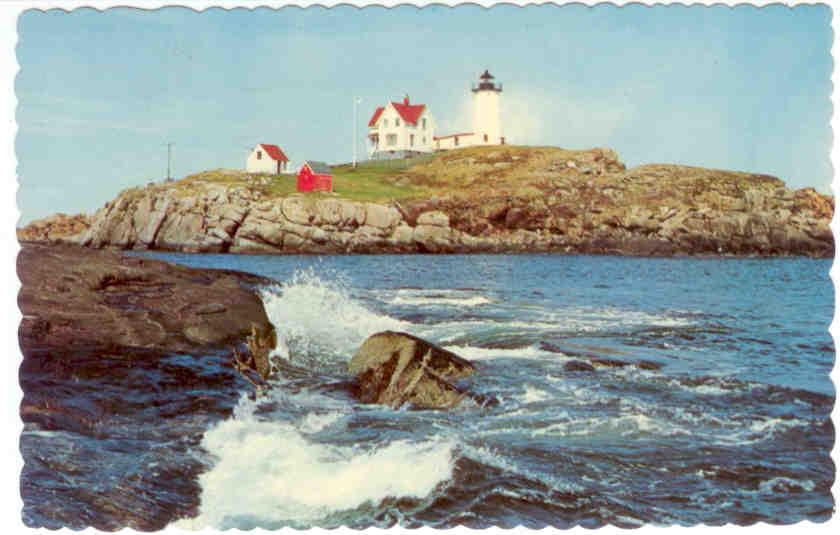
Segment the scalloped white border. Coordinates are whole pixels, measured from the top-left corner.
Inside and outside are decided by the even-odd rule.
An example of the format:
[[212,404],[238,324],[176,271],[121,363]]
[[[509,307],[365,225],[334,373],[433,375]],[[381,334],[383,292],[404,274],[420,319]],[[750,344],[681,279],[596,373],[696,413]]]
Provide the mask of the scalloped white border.
[[[395,7],[401,5],[425,6],[475,4],[489,8],[498,4],[528,5],[533,4],[582,4],[591,6],[608,3],[622,6],[627,4],[660,5],[762,5],[783,4],[788,6],[826,4],[833,8],[832,25],[834,32],[833,56],[837,57],[837,13],[840,8],[840,0],[829,0],[825,2],[782,2],[763,0],[751,2],[640,2],[619,0],[615,2],[540,2],[475,0],[468,2],[457,2],[449,0],[408,2],[390,0],[349,2],[328,0],[288,2],[264,0],[179,0],[171,2],[158,0],[0,0],[0,126],[0,266],[0,374],[5,382],[3,392],[0,449],[0,528],[5,533],[32,533],[36,531],[26,528],[21,521],[22,503],[19,492],[19,476],[23,463],[17,446],[22,426],[18,413],[21,393],[18,381],[18,368],[21,357],[17,337],[17,328],[21,318],[16,298],[19,287],[14,260],[19,249],[15,233],[15,226],[19,215],[16,204],[17,179],[14,143],[16,134],[14,80],[19,67],[15,56],[17,17],[22,11],[31,8],[45,9],[58,8],[69,10],[80,7],[103,9],[127,6],[148,9],[174,5],[185,6],[200,11],[210,7],[244,8],[293,6],[304,7],[314,6],[331,7],[342,5]],[[840,525],[836,511],[831,520],[820,525],[807,521],[790,526],[775,526],[761,523],[745,528],[728,525],[723,528],[701,526],[692,528],[676,527],[665,528],[670,533],[711,533],[719,531],[781,534],[793,530],[808,530],[809,535],[813,533],[837,533]],[[840,340],[837,313],[840,297],[837,284],[840,273],[836,259],[830,273],[835,287],[835,316],[830,328],[836,349]],[[834,173],[832,190],[836,198],[840,188],[837,171],[840,160],[840,147],[835,133],[831,156]],[[834,133],[838,131],[837,96],[838,76],[836,66],[832,75],[834,87],[832,98],[834,106],[831,124]],[[415,530],[393,528],[389,532],[431,534],[439,532],[428,527]],[[333,531],[314,529],[309,532],[347,534],[356,532],[346,527]],[[840,219],[836,210],[832,227],[835,237],[840,236]],[[662,528],[644,526],[634,533],[662,533]],[[589,533],[584,528],[578,527],[571,530],[545,529],[559,533]],[[599,529],[599,534],[624,532],[618,528],[607,526]],[[459,527],[448,531],[462,535],[480,531]],[[840,486],[836,477],[832,490],[837,505]],[[836,363],[831,375],[834,385],[838,384],[838,367]],[[838,466],[838,439],[831,455]],[[839,410],[836,402],[832,417],[837,427]],[[191,533],[175,529],[166,529],[166,533]],[[515,528],[512,533],[531,532],[525,528]],[[64,528],[57,533],[77,533]],[[297,533],[288,528],[284,528],[281,533]],[[91,527],[81,533],[97,533]],[[259,528],[255,533],[273,533]],[[124,530],[120,533],[138,533],[132,530]]]

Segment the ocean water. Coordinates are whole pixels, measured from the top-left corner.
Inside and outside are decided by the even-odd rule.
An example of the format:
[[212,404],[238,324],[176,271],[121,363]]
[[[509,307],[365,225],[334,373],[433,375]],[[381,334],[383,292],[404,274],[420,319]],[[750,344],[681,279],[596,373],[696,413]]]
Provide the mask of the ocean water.
[[[20,370],[26,405],[45,410],[29,410],[20,446],[26,463],[21,479],[25,524],[32,526],[162,527],[273,528],[284,526],[561,526],[789,523],[805,520],[825,521],[832,515],[835,468],[830,457],[835,432],[830,416],[836,394],[829,376],[835,358],[828,327],[834,314],[829,261],[806,259],[655,259],[537,255],[505,256],[369,256],[319,257],[152,254],[156,257],[193,266],[241,269],[270,277],[278,282],[260,290],[280,342],[273,356],[276,378],[266,395],[255,397],[224,354],[182,355],[128,362],[119,355],[79,356],[72,366],[51,362],[25,363]],[[359,404],[350,396],[346,364],[366,336],[385,329],[406,331],[439,344],[476,363],[477,373],[464,384],[472,391],[497,401],[484,407],[466,402],[452,412],[401,410]],[[566,371],[564,364],[594,357],[631,363],[625,366],[598,365],[594,371]],[[632,363],[657,362],[661,369],[641,369]]]

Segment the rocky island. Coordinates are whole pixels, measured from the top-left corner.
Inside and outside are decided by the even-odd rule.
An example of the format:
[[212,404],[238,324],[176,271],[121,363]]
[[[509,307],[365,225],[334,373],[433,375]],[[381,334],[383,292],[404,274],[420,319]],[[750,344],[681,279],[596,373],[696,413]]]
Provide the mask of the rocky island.
[[358,167],[336,166],[336,194],[296,194],[293,176],[269,177],[222,170],[200,173],[175,182],[128,189],[92,215],[56,215],[18,229],[21,242],[67,242],[94,248],[229,253],[296,254],[401,253],[497,253],[542,252],[660,256],[685,255],[782,255],[833,256],[834,244],[830,226],[834,199],[809,188],[793,190],[772,176],[655,163],[627,169],[613,150],[602,148],[576,151],[550,147],[497,146],[468,148],[397,162],[365,162]]

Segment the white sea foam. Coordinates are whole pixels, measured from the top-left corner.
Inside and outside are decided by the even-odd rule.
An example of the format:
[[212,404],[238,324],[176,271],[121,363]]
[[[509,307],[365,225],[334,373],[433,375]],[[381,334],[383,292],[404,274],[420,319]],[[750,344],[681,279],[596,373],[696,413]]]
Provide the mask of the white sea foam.
[[676,327],[689,325],[693,323],[685,318],[651,314],[636,311],[613,309],[570,308],[550,311],[539,309],[526,319],[499,320],[495,319],[446,322],[424,327],[438,334],[444,341],[453,339],[465,332],[477,333],[486,330],[495,332],[508,330],[514,332],[529,331],[591,333],[630,327]]
[[346,288],[338,282],[322,280],[311,271],[298,272],[286,283],[262,291],[262,298],[268,317],[278,333],[278,345],[274,354],[282,358],[294,360],[298,356],[320,358],[349,358],[355,349],[370,335],[383,330],[410,330],[411,324],[370,310],[352,298]]
[[523,358],[530,359],[544,357],[558,357],[558,354],[546,352],[535,346],[529,346],[521,348],[483,348],[468,346],[448,345],[443,348],[470,360],[488,360],[500,358]]
[[549,394],[545,391],[535,387],[531,385],[526,385],[524,392],[519,398],[520,401],[526,404],[536,403],[544,401],[550,398]]
[[[627,515],[614,515],[614,520],[627,524],[635,526],[640,526],[644,525],[644,521]],[[603,507],[599,510],[609,519],[608,513],[605,512]]]
[[594,388],[590,388],[569,382],[567,378],[555,376],[550,374],[545,377],[552,385],[555,396],[562,405],[586,406],[598,404],[607,404],[612,402],[616,397],[608,394],[607,394],[595,383]]
[[413,327],[420,335],[433,338],[441,344],[451,343],[462,338],[465,334],[469,334],[471,338],[479,338],[507,333],[520,334],[524,331],[536,331],[543,332],[557,329],[557,325],[544,322],[506,321],[500,321],[492,319],[484,320],[448,321],[438,323],[413,325]]
[[767,494],[780,493],[785,494],[791,492],[799,492],[804,491],[809,492],[815,489],[815,483],[810,480],[798,480],[785,477],[776,477],[759,484],[759,492]]
[[339,412],[332,412],[319,414],[313,412],[302,418],[299,424],[299,429],[305,433],[316,433],[331,426],[343,418],[343,414]]
[[553,323],[558,327],[578,332],[595,332],[624,327],[681,327],[694,324],[689,318],[672,315],[671,313],[656,314],[613,307],[575,307],[543,313],[543,318]]
[[795,427],[800,427],[807,426],[811,423],[806,420],[795,418],[787,419],[772,417],[755,420],[748,428],[753,435],[764,436],[771,436],[777,432],[783,432]]
[[202,446],[214,460],[212,467],[198,478],[201,488],[201,504],[197,518],[179,521],[174,526],[188,529],[275,526],[297,522],[312,522],[332,512],[354,509],[366,503],[376,504],[388,497],[424,497],[452,477],[454,442],[435,438],[418,442],[399,440],[373,446],[336,446],[312,441],[303,433],[331,423],[329,417],[302,420],[300,427],[286,422],[261,420],[254,416],[254,403],[243,397],[233,417],[209,429],[202,440]]
[[395,305],[428,306],[470,307],[490,304],[494,301],[484,296],[476,295],[453,296],[450,294],[433,293],[429,295],[398,295],[389,302]]
[[70,438],[74,438],[74,434],[70,432],[61,430],[42,430],[33,429],[22,431],[21,436],[31,436],[43,438],[49,438],[53,439],[61,437]]
[[565,421],[555,422],[533,432],[532,436],[549,435],[572,436],[607,435],[613,435],[626,436],[638,433],[653,434],[661,436],[668,436],[688,434],[687,430],[668,422],[642,414],[625,414],[617,417],[597,417],[574,419],[569,418]]
[[667,382],[668,385],[702,395],[716,396],[721,395],[728,395],[732,394],[736,387],[730,384],[730,388],[723,388],[725,383],[721,382],[717,384],[712,383],[688,384],[676,379],[672,379]]

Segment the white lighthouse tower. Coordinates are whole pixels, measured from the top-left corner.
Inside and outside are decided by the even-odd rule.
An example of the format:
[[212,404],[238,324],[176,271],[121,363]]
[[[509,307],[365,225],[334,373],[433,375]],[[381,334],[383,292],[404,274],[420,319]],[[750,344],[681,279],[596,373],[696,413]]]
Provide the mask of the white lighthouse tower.
[[502,91],[502,84],[494,82],[494,77],[486,69],[480,77],[480,82],[472,87],[473,97],[473,133],[474,137],[471,144],[478,145],[493,145],[505,143],[502,130],[500,116],[500,98]]
[[434,151],[449,150],[466,147],[488,145],[505,145],[505,139],[501,126],[500,111],[500,98],[502,91],[502,84],[494,81],[494,77],[486,69],[479,79],[479,84],[472,84],[473,102],[473,128],[471,132],[464,132],[434,137]]

